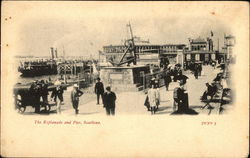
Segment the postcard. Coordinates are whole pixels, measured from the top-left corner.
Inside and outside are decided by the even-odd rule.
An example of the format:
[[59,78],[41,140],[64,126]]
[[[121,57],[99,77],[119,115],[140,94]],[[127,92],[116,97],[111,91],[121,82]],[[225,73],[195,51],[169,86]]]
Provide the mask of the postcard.
[[211,1],[205,2],[183,1],[179,2],[149,1],[3,1],[1,19],[1,156],[6,157],[247,157],[249,153],[249,3],[228,1],[218,2]]

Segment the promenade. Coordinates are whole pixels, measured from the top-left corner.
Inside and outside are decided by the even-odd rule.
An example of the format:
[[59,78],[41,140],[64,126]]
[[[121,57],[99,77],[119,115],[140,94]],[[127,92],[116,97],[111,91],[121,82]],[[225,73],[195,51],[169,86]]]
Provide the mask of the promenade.
[[[205,83],[210,82],[214,79],[217,73],[220,72],[219,68],[214,69],[210,66],[203,66],[203,72],[202,76],[199,76],[199,79],[195,79],[194,75],[189,71],[185,71],[184,75],[188,76],[187,84],[189,99],[189,107],[194,110],[199,114],[206,115],[210,114],[211,115],[216,114],[214,115],[219,115],[219,107],[220,103],[210,103],[215,109],[202,109],[200,108],[206,104],[200,101],[200,97],[206,89]],[[146,96],[143,91],[138,92],[124,92],[116,93],[117,98],[116,105],[116,115],[151,115],[144,105],[144,103]],[[104,115],[106,114],[102,104],[96,106],[96,95],[93,93],[95,88],[91,87],[90,88],[83,90],[84,94],[80,99],[79,108],[79,115]],[[169,87],[169,91],[166,91],[165,87],[160,87],[161,100],[160,104],[159,109],[156,113],[156,115],[170,115],[173,111],[173,89],[178,86],[178,82],[171,82]],[[62,115],[75,115],[74,110],[71,104],[70,97],[70,92],[73,87],[69,87],[64,93],[64,105],[62,105]],[[29,114],[36,115],[31,107],[27,107],[25,114]],[[224,114],[233,107],[229,104],[224,107]],[[56,114],[56,107],[52,106],[51,110],[50,115]],[[45,114],[42,111],[41,114]]]

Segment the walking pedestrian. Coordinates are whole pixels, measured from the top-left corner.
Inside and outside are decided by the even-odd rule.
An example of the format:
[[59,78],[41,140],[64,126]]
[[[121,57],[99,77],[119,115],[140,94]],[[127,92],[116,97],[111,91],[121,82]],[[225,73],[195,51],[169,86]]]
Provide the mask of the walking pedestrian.
[[167,70],[166,75],[164,78],[164,81],[167,92],[168,91],[169,85],[172,80],[171,81],[171,77],[168,71]]
[[115,115],[115,105],[116,107],[115,103],[116,99],[116,94],[113,92],[112,92],[110,87],[109,86],[107,87],[106,88],[107,91],[104,93],[103,98],[104,103],[104,107],[106,110],[106,114],[109,115]]
[[150,89],[148,91],[148,98],[150,106],[151,114],[155,114],[156,110],[157,102],[157,91],[155,87],[155,84],[151,84],[153,85],[150,85]]
[[195,79],[198,79],[199,72],[197,63],[194,68],[194,73]]
[[202,68],[202,66],[199,62],[198,67],[198,76],[201,76]]
[[214,60],[212,63],[212,66],[215,70],[216,63]]
[[35,113],[39,113],[40,111],[40,86],[38,85],[38,81],[34,81],[31,86],[30,89],[30,94],[33,94],[31,95],[32,99],[32,106],[35,107]]
[[156,92],[156,109],[157,111],[160,104],[160,91],[159,87],[160,89],[159,83],[159,79],[156,79],[155,82],[154,86],[156,90],[157,94]]
[[41,87],[40,94],[42,98],[42,103],[45,108],[47,108],[48,102],[48,93],[49,95],[48,90],[48,84],[43,81],[45,80],[41,80],[40,85],[41,85],[40,89]]
[[181,107],[182,110],[180,111],[185,112],[189,109],[189,102],[188,97],[187,84],[182,81],[184,80],[181,80],[180,85],[180,91],[181,89],[180,93],[181,97],[180,95],[181,101],[182,106],[181,104],[182,109]]
[[97,79],[97,83],[95,85],[95,92],[97,96],[97,104],[99,104],[99,99],[101,95],[102,102],[103,104],[103,99],[104,87],[102,81],[101,83],[99,76]]
[[150,109],[149,98],[148,100],[148,96],[147,94],[144,104],[144,106],[146,106],[148,111],[152,111]]
[[51,97],[52,100],[54,97],[54,102],[56,103],[57,107],[57,113],[60,114],[61,112],[61,107],[63,100],[63,92],[64,92],[63,88],[60,83],[56,82],[58,83],[55,84],[56,86],[52,92]]
[[73,89],[71,92],[71,99],[72,105],[75,110],[75,114],[78,114],[79,112],[78,108],[79,102],[79,97],[83,95],[83,92],[79,90],[79,86],[76,84],[74,84]]
[[177,81],[178,71],[176,66],[175,65],[173,72],[173,77],[174,75],[173,80],[175,83]]
[[174,98],[173,105],[173,111],[176,111],[176,106],[178,111],[179,108],[180,110],[180,99],[179,98],[180,94],[179,96],[180,87],[176,87],[175,89],[174,87],[173,94],[173,100]]

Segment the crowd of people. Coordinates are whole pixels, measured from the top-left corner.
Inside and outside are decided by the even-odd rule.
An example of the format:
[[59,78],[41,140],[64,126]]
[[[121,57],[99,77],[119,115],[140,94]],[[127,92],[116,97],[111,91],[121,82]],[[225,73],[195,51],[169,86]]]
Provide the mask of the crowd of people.
[[[29,96],[31,97],[31,101],[33,101],[31,103],[34,108],[35,106],[35,112],[38,113],[40,112],[40,106],[43,105],[41,106],[46,106],[48,103],[48,97],[47,97],[49,93],[48,92],[48,82],[46,82],[43,80],[39,81],[37,80],[33,82],[30,87],[29,92],[33,95]],[[40,101],[42,98],[42,102]]]
[[[172,82],[178,82],[179,86],[174,89],[173,94],[173,99],[174,101],[173,106],[174,112],[179,113],[184,113],[189,110],[188,97],[187,89],[187,85],[186,85],[188,77],[182,74],[181,66],[180,64],[176,64],[173,68],[171,67],[165,67],[164,72],[162,77],[163,77],[164,82],[167,92],[169,89],[169,84]],[[155,114],[159,107],[161,101],[160,100],[159,79],[155,74],[150,81],[149,88],[144,104],[147,107],[148,111],[151,111],[151,114]]]
[[[220,104],[221,102],[221,107],[223,102],[223,97],[227,97],[225,96],[231,97],[229,93],[230,93],[230,89],[227,83],[225,74],[221,72],[219,73],[218,73],[211,83],[206,82],[206,89],[200,99],[202,100],[200,101],[206,102],[205,106],[201,107],[204,108],[207,106],[209,107],[207,108],[213,108],[210,104],[210,102],[215,102],[219,100]],[[231,101],[231,98],[230,99]]]
[[[64,99],[63,95],[66,88],[67,87],[63,86],[63,82],[58,78],[53,84],[49,84],[52,86],[51,90],[48,89],[48,87],[49,83],[44,81],[44,80],[39,81],[37,80],[32,83],[29,89],[29,91],[32,95],[31,94],[32,105],[35,109],[35,113],[39,113],[40,112],[40,108],[43,107],[50,106],[48,99],[49,93],[49,91],[52,91],[51,93],[50,100],[54,102],[56,106],[56,111],[59,115],[62,112],[61,108],[64,103]],[[104,108],[106,109],[106,114],[109,115],[115,115],[115,107],[116,95],[115,93],[111,91],[111,87],[110,86],[106,87],[106,93],[104,90],[104,86],[102,82],[101,83],[100,78],[97,78],[97,81],[94,90],[97,96],[97,104],[99,105],[101,99]],[[71,91],[70,98],[72,105],[73,109],[75,110],[75,114],[79,114],[79,109],[78,109],[80,97],[84,94],[83,93],[79,88],[80,87],[76,84],[73,85],[73,90]]]
[[104,86],[102,82],[101,82],[99,77],[98,76],[97,81],[94,88],[95,93],[97,96],[97,105],[101,104],[100,103],[100,95],[101,97],[101,101],[102,99],[103,106],[106,110],[106,114],[109,115],[115,115],[115,109],[116,103],[115,105],[116,99],[116,95],[115,93],[111,91],[111,87],[109,86],[106,87],[106,92],[104,92]]
[[[175,87],[173,91],[173,113],[190,113],[195,114],[197,113],[193,110],[189,108],[188,94],[187,87],[187,81],[188,77],[182,74],[181,64],[177,64],[173,67],[169,66],[169,65],[164,67],[164,72],[163,79],[167,92],[169,88],[169,84],[172,82],[178,82],[179,86]],[[151,111],[151,114],[155,114],[160,104],[160,100],[159,85],[155,83],[159,83],[159,79],[158,78],[157,80],[155,76],[153,76],[150,82],[149,88],[144,104],[147,107],[148,111]],[[222,87],[227,90],[223,90],[223,96],[227,91],[228,93],[227,83],[225,79],[225,77],[223,77],[223,73],[219,73],[214,79],[212,83],[206,83],[206,91],[202,94],[201,99],[201,101],[207,101],[208,99],[212,100],[215,95],[218,91],[219,88]],[[192,62],[187,65],[185,65],[194,75],[195,79],[199,79],[197,78],[202,75],[202,65],[205,63],[197,62]],[[210,64],[215,69],[216,63],[212,61],[206,64]],[[222,63],[221,69],[224,69],[223,65]]]
[[[31,94],[32,100],[31,104],[35,108],[35,112],[39,114],[41,106],[45,107],[50,106],[48,99],[49,91],[52,91],[50,98],[50,101],[53,101],[56,106],[56,111],[59,115],[62,110],[62,106],[64,103],[64,99],[63,95],[66,88],[63,84],[63,82],[58,78],[53,84],[50,82],[42,80],[33,82],[29,89]],[[162,76],[166,90],[169,91],[169,86],[171,82],[178,82],[179,85],[173,89],[173,113],[186,113],[190,110],[189,105],[189,101],[187,87],[187,81],[188,77],[182,74],[182,67],[179,63],[174,66],[167,65],[163,67],[164,72]],[[100,78],[98,77],[95,84],[94,89],[96,96],[97,105],[101,105],[99,104],[102,103],[107,115],[115,115],[116,99],[116,94],[111,91],[111,87],[104,88],[104,84],[102,83]],[[155,114],[159,108],[161,102],[160,89],[160,79],[154,72],[152,75],[144,104],[151,113],[151,114]],[[222,73],[219,73],[211,83],[206,83],[206,91],[202,94],[201,99],[202,101],[212,99],[215,95],[219,88],[218,85],[223,87],[223,89],[227,89],[226,81]],[[70,99],[72,104],[73,109],[75,110],[75,114],[79,114],[79,104],[80,98],[83,94],[78,85],[74,84],[70,95]],[[202,63],[190,63],[189,68],[194,75],[197,80],[202,73]],[[54,88],[47,88],[50,84]],[[216,66],[211,63],[211,64],[214,68]]]
[[[29,89],[30,94],[33,94],[29,97],[31,97],[31,105],[35,108],[35,112],[38,113],[40,112],[40,108],[43,107],[47,108],[45,109],[50,109],[50,105],[48,99],[49,94],[49,90],[48,86],[53,84],[49,82],[42,80],[35,80],[31,85]],[[56,87],[52,88],[51,98],[50,96],[52,102],[53,101],[56,103],[57,107],[57,112],[60,113],[61,111],[61,104],[63,104],[63,93],[65,89],[62,85],[61,81],[57,80],[54,84],[55,86]]]

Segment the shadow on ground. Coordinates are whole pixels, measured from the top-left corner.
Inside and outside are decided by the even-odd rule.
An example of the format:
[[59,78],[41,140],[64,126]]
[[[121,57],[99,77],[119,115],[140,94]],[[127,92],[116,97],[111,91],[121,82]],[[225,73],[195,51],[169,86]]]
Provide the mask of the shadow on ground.
[[182,114],[191,115],[199,115],[197,114],[199,113],[194,110],[190,108],[184,111],[176,111],[171,113],[170,115],[184,115]]
[[89,112],[81,113],[81,112],[77,115],[89,115],[98,113],[100,112]]

